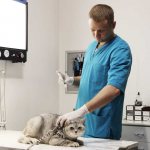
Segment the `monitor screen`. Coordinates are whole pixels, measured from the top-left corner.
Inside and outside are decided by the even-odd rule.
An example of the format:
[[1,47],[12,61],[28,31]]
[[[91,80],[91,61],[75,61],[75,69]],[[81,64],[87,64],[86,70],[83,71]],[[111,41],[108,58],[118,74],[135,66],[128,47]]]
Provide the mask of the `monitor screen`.
[[8,48],[7,50],[11,51],[11,47],[14,50],[27,50],[27,5],[25,0],[0,0],[0,47],[3,47]]

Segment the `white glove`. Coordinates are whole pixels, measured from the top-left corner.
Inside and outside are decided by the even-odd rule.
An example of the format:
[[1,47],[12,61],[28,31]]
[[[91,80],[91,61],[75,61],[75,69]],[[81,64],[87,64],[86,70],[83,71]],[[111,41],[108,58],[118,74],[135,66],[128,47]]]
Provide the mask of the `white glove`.
[[60,80],[57,82],[69,85],[72,85],[74,81],[74,77],[69,77],[66,73],[65,75],[62,73],[58,71],[56,71],[57,74],[59,78],[58,80]]
[[65,122],[70,122],[70,121],[80,117],[82,117],[86,114],[90,112],[88,110],[86,106],[87,105],[83,105],[83,106],[75,111],[73,111],[69,113],[67,113],[59,117],[58,118],[56,122],[57,127],[59,125],[62,127]]

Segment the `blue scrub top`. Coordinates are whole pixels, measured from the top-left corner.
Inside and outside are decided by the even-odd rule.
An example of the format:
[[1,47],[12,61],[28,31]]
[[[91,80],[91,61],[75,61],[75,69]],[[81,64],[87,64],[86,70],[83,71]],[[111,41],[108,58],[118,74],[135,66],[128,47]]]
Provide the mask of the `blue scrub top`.
[[126,85],[131,68],[132,61],[132,57],[129,45],[122,39],[116,35],[112,40],[101,47],[96,51],[95,50],[98,43],[97,41],[92,42],[89,46],[86,51],[80,84],[77,101],[76,106],[76,110],[82,106],[89,101],[103,88],[107,85],[111,85],[121,90],[121,94],[117,97],[113,101],[101,108],[97,109],[91,113],[90,113],[85,116],[86,120],[85,122],[86,130],[84,136],[85,137],[110,138],[108,139],[120,139],[121,135],[122,119],[124,97]]

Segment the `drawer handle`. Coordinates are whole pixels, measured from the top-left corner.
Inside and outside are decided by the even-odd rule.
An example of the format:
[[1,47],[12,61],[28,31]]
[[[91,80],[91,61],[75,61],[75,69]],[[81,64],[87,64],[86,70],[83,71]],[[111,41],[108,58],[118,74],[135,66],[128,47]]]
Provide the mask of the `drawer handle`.
[[140,137],[144,137],[145,136],[144,133],[134,133],[135,136]]

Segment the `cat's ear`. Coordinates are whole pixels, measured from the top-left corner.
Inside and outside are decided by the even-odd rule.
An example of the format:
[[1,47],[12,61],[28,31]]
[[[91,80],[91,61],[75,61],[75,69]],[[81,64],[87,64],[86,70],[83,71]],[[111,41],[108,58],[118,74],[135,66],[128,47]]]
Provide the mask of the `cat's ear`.
[[69,121],[65,121],[64,126],[68,126],[72,121],[68,120]]

